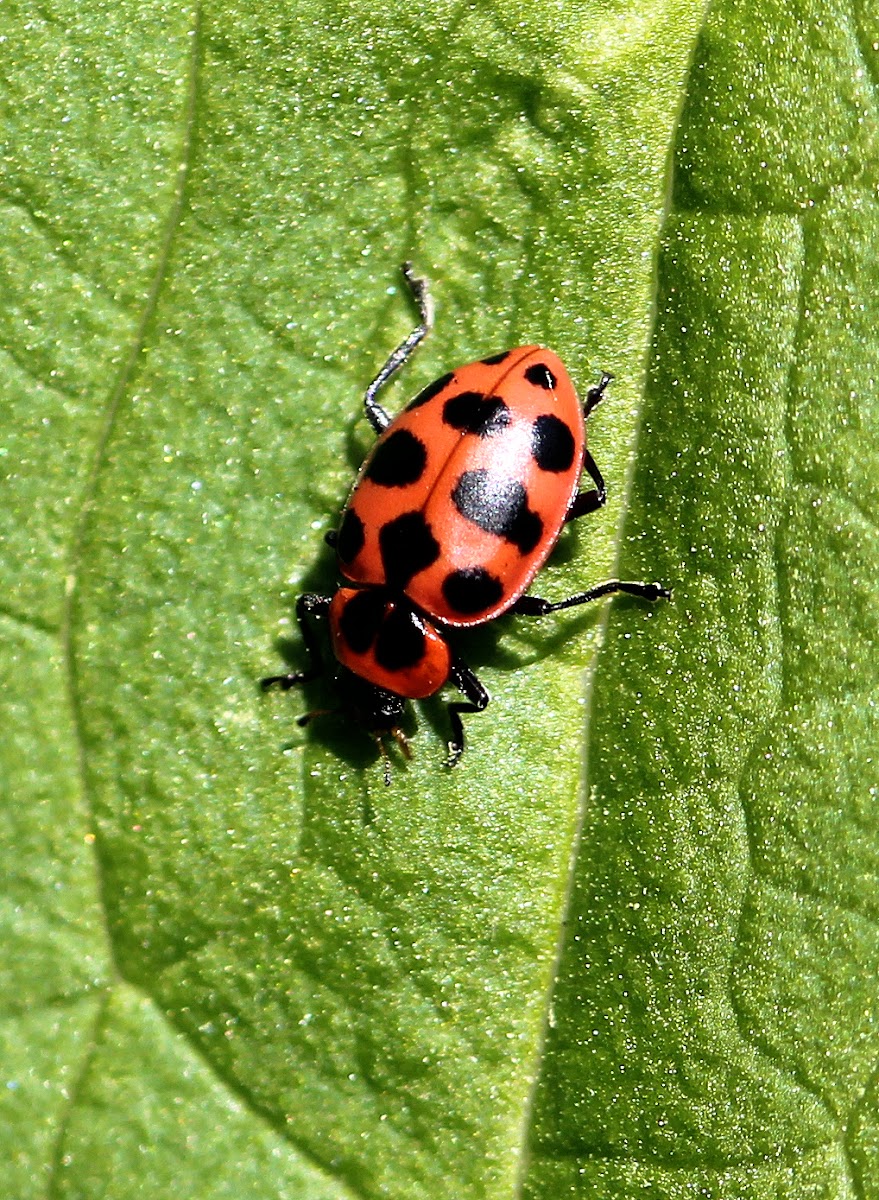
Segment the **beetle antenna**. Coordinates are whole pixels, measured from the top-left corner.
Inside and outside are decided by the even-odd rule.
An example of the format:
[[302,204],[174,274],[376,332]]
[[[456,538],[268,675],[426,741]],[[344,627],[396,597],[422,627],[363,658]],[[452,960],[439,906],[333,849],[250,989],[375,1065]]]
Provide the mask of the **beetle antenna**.
[[[384,741],[384,733],[374,732],[373,737],[382,759],[385,784],[390,787],[392,781],[391,772],[391,759]],[[399,727],[394,727],[388,731],[393,738],[400,751],[407,762],[412,760],[412,751],[407,737]]]
[[381,756],[383,763],[383,767],[384,781],[386,786],[390,787],[391,783],[391,774],[390,759],[382,737],[379,733],[374,733],[373,737]]
[[399,727],[395,727],[390,732],[404,757],[407,761],[411,761],[412,757],[412,752],[409,740]]
[[336,715],[343,711],[339,708],[333,709],[320,709],[309,712],[297,718],[297,724],[301,727],[307,726],[314,718],[323,716]]

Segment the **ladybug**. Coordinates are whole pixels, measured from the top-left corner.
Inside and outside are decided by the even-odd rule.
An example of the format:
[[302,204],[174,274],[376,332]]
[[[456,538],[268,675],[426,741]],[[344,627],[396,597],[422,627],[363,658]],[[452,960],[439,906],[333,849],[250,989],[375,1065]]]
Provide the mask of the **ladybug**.
[[[451,682],[466,699],[447,705],[451,731],[448,766],[456,765],[464,750],[462,714],[480,712],[489,704],[489,693],[449,643],[454,628],[481,625],[507,612],[538,616],[584,604],[611,593],[624,592],[652,601],[670,597],[670,590],[656,583],[609,581],[554,603],[525,593],[568,522],[602,507],[606,499],[605,483],[586,445],[585,419],[602,398],[612,376],[605,373],[581,404],[562,362],[552,351],[533,345],[505,351],[453,370],[427,387],[393,420],[376,401],[377,393],[410,356],[433,325],[433,308],[426,281],[415,277],[408,262],[402,271],[420,313],[420,323],[392,354],[364,393],[365,414],[378,437],[356,480],[337,529],[325,539],[335,548],[343,583],[332,597],[309,593],[299,596],[295,610],[310,664],[304,671],[265,678],[261,686],[288,688],[315,678],[322,670],[321,648],[312,620],[326,617],[345,709],[373,735],[385,760],[385,780],[391,782],[383,735],[392,736],[408,759],[410,747],[400,728],[406,700],[429,697]],[[584,470],[593,486],[578,488]],[[298,718],[302,726],[318,713]]]

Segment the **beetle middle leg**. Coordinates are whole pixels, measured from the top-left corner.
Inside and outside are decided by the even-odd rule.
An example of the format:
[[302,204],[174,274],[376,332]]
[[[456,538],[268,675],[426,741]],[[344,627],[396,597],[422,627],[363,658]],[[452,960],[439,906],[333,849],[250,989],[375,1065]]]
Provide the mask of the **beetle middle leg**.
[[661,584],[633,581],[610,580],[557,602],[548,601],[540,597],[529,595],[521,596],[508,611],[522,615],[541,616],[591,602],[609,594],[622,593],[633,595],[651,601],[671,598],[671,590]]

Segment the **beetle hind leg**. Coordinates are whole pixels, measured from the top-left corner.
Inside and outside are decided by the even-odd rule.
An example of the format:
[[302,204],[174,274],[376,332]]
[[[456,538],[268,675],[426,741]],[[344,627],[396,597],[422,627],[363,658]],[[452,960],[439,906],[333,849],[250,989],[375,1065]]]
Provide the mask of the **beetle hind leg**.
[[603,371],[598,384],[589,389],[583,404],[583,409],[584,417],[588,417],[591,412],[603,398],[607,388],[614,378],[610,373]]
[[605,505],[607,496],[606,487],[604,480],[591,454],[587,449],[584,454],[584,462],[583,467],[595,484],[593,489],[577,491],[568,508],[565,518],[566,523],[596,511]]
[[417,346],[433,327],[434,308],[427,281],[414,275],[411,263],[405,262],[402,267],[403,274],[412,296],[419,309],[420,322],[412,332],[397,346],[368,387],[364,396],[364,404],[366,415],[376,434],[383,433],[392,419],[382,406],[378,404],[375,397],[379,391],[396,371],[400,369],[411,356]]
[[[606,486],[602,476],[590,452],[587,448],[584,453],[583,469],[590,477],[595,485],[592,489],[578,491],[570,503],[565,518],[566,523],[599,510],[606,502]],[[583,413],[585,419],[602,399],[608,386],[614,377],[604,371],[598,384],[590,389],[583,404]]]

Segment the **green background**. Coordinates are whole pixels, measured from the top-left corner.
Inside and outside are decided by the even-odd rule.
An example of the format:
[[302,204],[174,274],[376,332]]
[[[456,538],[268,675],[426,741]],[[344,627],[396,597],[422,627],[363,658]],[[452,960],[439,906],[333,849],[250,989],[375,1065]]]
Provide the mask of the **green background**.
[[[879,1192],[879,855],[876,818],[879,284],[879,12],[813,3],[534,4],[144,6],[90,1],[3,11],[0,219],[2,387],[2,893],[0,1171],[8,1197],[456,1198],[865,1198]],[[368,739],[341,722],[295,725],[312,694],[260,695],[259,677],[302,660],[291,607],[301,589],[332,586],[333,558],[323,545],[371,437],[359,405],[364,384],[414,319],[398,274],[406,257],[432,280],[438,328],[386,399],[392,409],[449,367],[530,340],[553,345],[584,392],[604,368],[616,382],[590,422],[590,445],[611,489],[609,508],[569,529],[537,590],[554,599],[616,573],[670,582],[675,600],[652,608],[628,598],[535,621],[505,619],[459,643],[493,695],[490,710],[467,721],[468,753],[453,774],[443,768],[448,725],[439,699],[415,707],[413,763],[396,762],[389,789]]]

